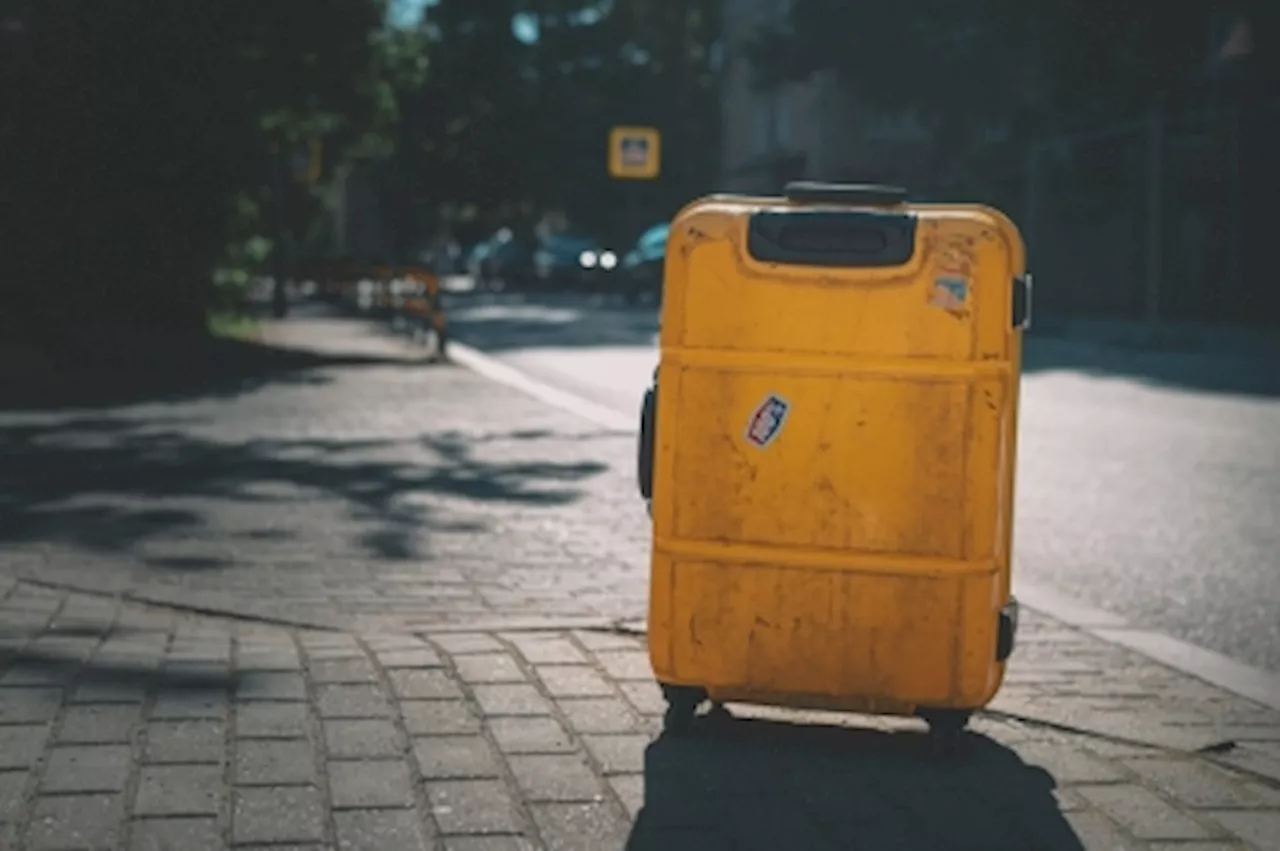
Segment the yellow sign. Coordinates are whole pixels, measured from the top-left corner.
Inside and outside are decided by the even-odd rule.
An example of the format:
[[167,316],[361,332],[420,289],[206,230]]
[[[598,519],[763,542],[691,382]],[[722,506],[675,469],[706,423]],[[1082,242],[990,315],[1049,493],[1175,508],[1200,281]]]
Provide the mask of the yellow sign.
[[612,177],[624,179],[652,179],[657,177],[660,171],[660,135],[657,128],[622,126],[611,129],[609,144],[609,172]]

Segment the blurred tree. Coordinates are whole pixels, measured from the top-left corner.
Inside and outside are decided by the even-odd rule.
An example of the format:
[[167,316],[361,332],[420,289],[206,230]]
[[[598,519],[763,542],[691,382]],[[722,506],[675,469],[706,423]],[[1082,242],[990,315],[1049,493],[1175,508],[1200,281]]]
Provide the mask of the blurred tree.
[[331,154],[368,143],[386,109],[378,40],[385,14],[385,0],[221,0],[216,4],[197,0],[0,0],[0,19],[6,20],[7,99],[3,125],[8,265],[3,284],[5,330],[73,348],[100,346],[106,337],[94,333],[128,326],[133,336],[155,327],[187,334],[202,333],[212,271],[235,232],[248,233],[269,209],[295,217],[307,212],[306,198],[283,173],[293,152],[316,134],[332,138]]
[[762,86],[807,78],[820,69],[838,71],[861,104],[889,112],[913,112],[924,118],[949,145],[935,147],[936,156],[953,161],[990,144],[979,130],[993,125],[1006,127],[1010,148],[1020,149],[1032,133],[1094,125],[1126,118],[1146,107],[1153,95],[1184,83],[1206,57],[1206,27],[1211,12],[1228,4],[1209,0],[1172,4],[1158,0],[1136,0],[1112,7],[1082,0],[1044,0],[1032,4],[1013,0],[972,0],[964,4],[938,0],[893,4],[848,3],[843,0],[794,0],[788,28],[762,30],[749,48]]
[[[544,4],[537,58],[545,115],[554,115],[557,108],[573,110],[560,120],[542,120],[538,127],[551,167],[542,172],[544,196],[560,190],[565,208],[576,218],[597,222],[615,240],[631,240],[655,219],[668,216],[694,196],[713,189],[719,178],[720,96],[713,49],[720,36],[720,1],[698,0],[678,4],[656,0],[615,0],[603,14],[583,14],[557,8],[576,4]],[[655,181],[617,181],[607,174],[607,144],[609,128],[619,125],[655,126],[661,133],[661,173]]]
[[[431,77],[415,106],[415,145],[428,164],[419,179],[435,203],[477,207],[492,214],[491,224],[526,225],[545,208],[561,209],[606,237],[616,231],[632,239],[636,216],[665,216],[693,194],[712,186],[717,174],[719,108],[710,48],[719,36],[719,1],[695,0],[682,4],[649,0],[495,0],[483,4],[459,0],[442,0],[428,9],[425,27],[431,39]],[[664,132],[662,179],[651,183],[615,182],[606,174],[608,129],[616,124],[649,124]]]
[[529,47],[514,34],[511,21],[528,6],[521,0],[487,0],[483,4],[464,0],[441,0],[427,9],[424,26],[431,42],[431,74],[428,82],[413,102],[412,136],[408,141],[427,164],[420,177],[436,202],[495,209],[527,199],[529,175],[537,168],[539,152],[531,147],[529,133],[533,82],[528,75]]

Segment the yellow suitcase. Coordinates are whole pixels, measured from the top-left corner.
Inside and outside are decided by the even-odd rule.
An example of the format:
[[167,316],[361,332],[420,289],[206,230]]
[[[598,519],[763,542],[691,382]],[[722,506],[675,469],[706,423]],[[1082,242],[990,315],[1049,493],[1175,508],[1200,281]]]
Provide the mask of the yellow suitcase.
[[941,745],[954,744],[973,712],[989,703],[1001,685],[1018,622],[1010,585],[1013,496],[1022,333],[1029,324],[1031,284],[1020,234],[1006,215],[982,205],[908,204],[905,191],[893,187],[792,183],[782,198],[713,196],[688,205],[672,222],[665,265],[659,365],[642,407],[638,473],[654,524],[648,628],[651,663],[668,701],[665,729],[682,732],[705,700],[922,717]]

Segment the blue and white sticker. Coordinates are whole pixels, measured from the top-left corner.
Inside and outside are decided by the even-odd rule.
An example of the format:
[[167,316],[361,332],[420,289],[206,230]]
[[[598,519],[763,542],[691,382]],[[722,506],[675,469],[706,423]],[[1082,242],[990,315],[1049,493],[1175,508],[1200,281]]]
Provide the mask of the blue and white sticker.
[[745,436],[747,441],[759,448],[766,448],[777,438],[783,427],[790,409],[789,403],[781,396],[771,392],[755,408],[749,420]]

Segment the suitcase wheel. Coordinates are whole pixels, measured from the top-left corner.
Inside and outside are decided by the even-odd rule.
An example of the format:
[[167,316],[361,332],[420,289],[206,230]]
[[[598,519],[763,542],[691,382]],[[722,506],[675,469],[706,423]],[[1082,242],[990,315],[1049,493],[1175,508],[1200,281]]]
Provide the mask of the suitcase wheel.
[[952,756],[959,748],[972,715],[971,710],[933,709],[919,712],[920,717],[928,723],[930,744],[934,753],[940,756]]
[[663,731],[675,735],[686,733],[692,724],[698,708],[707,697],[706,691],[700,687],[678,686],[663,684],[662,689],[667,706],[663,721]]

